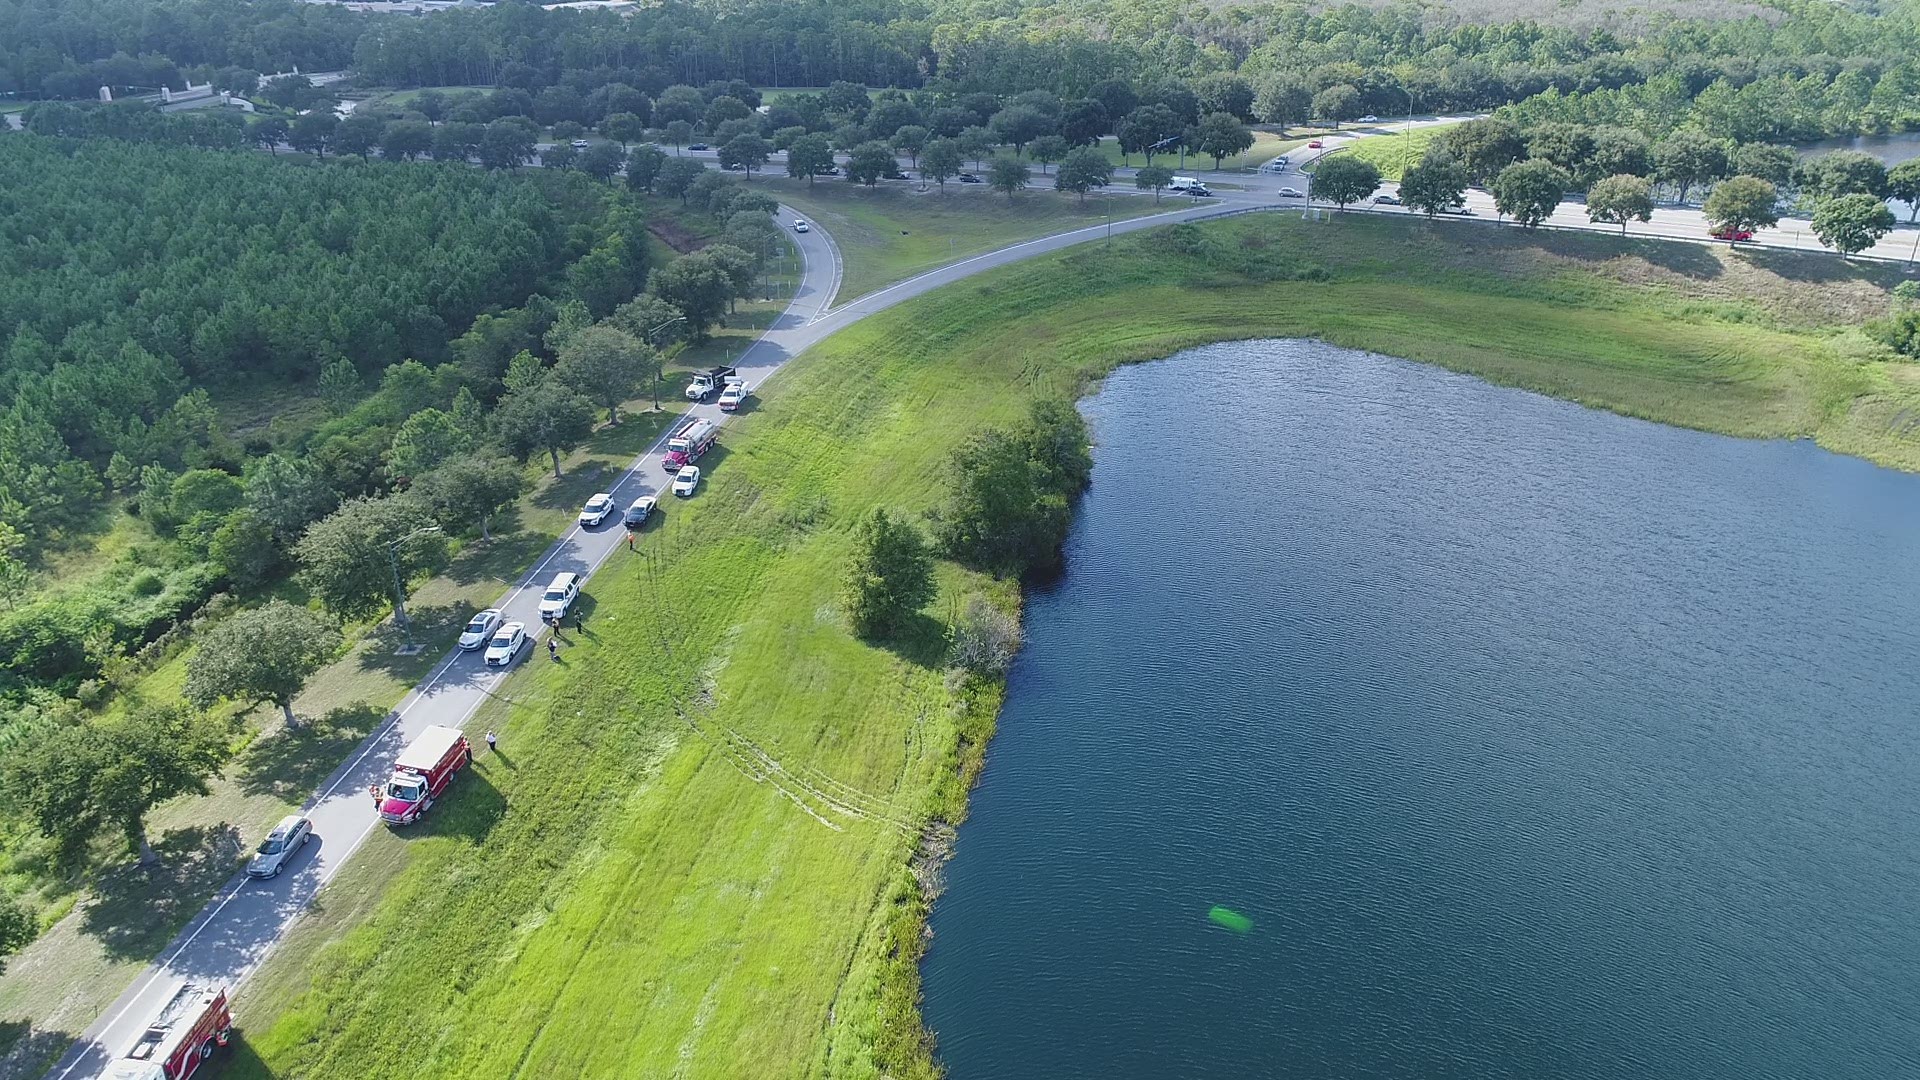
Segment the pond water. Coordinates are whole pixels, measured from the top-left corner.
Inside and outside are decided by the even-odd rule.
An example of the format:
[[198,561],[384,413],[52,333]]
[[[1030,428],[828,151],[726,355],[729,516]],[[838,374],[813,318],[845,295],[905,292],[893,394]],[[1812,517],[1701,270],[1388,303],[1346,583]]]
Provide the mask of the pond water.
[[[1882,135],[1862,135],[1828,139],[1802,145],[1797,148],[1803,156],[1813,156],[1837,150],[1852,150],[1864,152],[1878,158],[1889,167],[1920,156],[1920,132]],[[1902,224],[1906,223],[1914,208],[1911,204],[1898,199],[1889,199],[1888,204]]]
[[936,937],[924,965],[926,1017],[953,1077],[1284,1077],[1440,1080],[1877,1080],[1920,1076],[1920,630],[1920,481],[1801,443],[1740,441],[1626,419],[1405,362],[1298,340],[1226,344],[1119,371],[1085,407],[1100,443],[1061,581],[1034,594],[1000,726],[931,923]]

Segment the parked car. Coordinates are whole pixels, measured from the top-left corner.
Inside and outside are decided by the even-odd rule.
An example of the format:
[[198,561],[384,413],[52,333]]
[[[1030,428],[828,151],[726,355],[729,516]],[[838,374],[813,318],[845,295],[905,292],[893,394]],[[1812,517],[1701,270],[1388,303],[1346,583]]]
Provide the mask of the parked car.
[[797,233],[807,233],[810,229],[809,223],[801,219],[796,219],[792,224],[793,231]]
[[1464,216],[1470,216],[1474,213],[1462,203],[1455,203],[1441,207],[1438,212],[1442,214],[1446,214]]
[[544,592],[538,608],[541,619],[557,623],[564,618],[579,595],[580,574],[564,571],[556,574]]
[[470,651],[483,647],[502,621],[502,613],[496,609],[484,609],[474,615],[460,636],[459,647],[463,650]]
[[885,173],[882,178],[888,180],[908,180],[912,178],[906,173],[895,168]]
[[575,149],[585,149],[589,147],[589,142],[585,139],[573,139],[570,145]]
[[958,182],[965,184],[977,184],[985,182],[979,176],[969,173],[960,173],[956,178]]
[[523,622],[509,622],[500,627],[495,633],[487,647],[483,658],[485,665],[504,667],[511,664],[528,640]]
[[1358,122],[1363,123],[1371,124],[1379,122],[1379,117],[1373,114],[1369,114],[1359,118]]
[[610,493],[597,493],[588,500],[580,512],[578,519],[580,524],[585,527],[599,526],[614,510],[614,502]]
[[681,468],[676,474],[672,484],[672,492],[677,496],[687,497],[693,495],[701,477],[701,471],[698,466],[688,465]]
[[656,499],[651,496],[641,496],[633,501],[623,515],[623,524],[630,531],[637,530],[642,526],[656,506]]
[[692,143],[685,148],[692,151],[706,151],[710,149],[709,145],[704,143]]
[[257,848],[256,854],[246,867],[246,872],[251,878],[276,878],[285,868],[296,852],[302,848],[312,835],[311,824],[308,819],[299,815],[289,815],[280,821]]
[[1322,149],[1324,145],[1323,141],[1318,139],[1308,141],[1307,147],[1311,149]]
[[1396,206],[1401,205],[1401,201],[1396,195],[1389,193],[1381,193],[1374,196],[1371,201],[1376,205],[1389,205]]
[[1276,195],[1281,198],[1305,198],[1306,196],[1304,192],[1290,186],[1286,186],[1279,189]]
[[1755,236],[1754,231],[1743,229],[1737,229],[1730,226],[1722,226],[1711,231],[1710,235],[1715,239],[1733,242],[1744,242],[1753,240]]

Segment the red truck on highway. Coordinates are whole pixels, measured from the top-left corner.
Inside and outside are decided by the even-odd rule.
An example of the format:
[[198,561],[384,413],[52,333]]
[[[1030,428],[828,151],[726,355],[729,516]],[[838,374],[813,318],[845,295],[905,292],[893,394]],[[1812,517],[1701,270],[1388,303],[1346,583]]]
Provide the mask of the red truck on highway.
[[718,427],[711,419],[697,418],[688,421],[669,439],[665,462],[668,472],[674,472],[697,459],[712,447],[717,438]]
[[232,1024],[225,989],[191,982],[180,985],[126,1054],[114,1060],[100,1076],[102,1080],[186,1080],[221,1047],[229,1042]]
[[424,815],[459,770],[471,761],[472,747],[459,729],[435,725],[427,728],[400,754],[385,785],[375,790],[380,817],[391,825],[409,824]]

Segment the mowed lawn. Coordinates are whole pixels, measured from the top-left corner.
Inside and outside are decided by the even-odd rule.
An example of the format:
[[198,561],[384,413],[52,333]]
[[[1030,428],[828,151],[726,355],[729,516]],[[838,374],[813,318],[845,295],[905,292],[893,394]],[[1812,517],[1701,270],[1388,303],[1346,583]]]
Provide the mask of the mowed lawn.
[[1306,335],[1410,357],[1634,414],[1753,436],[1804,436],[1908,468],[1920,467],[1920,444],[1901,419],[1920,399],[1899,366],[1856,356],[1842,316],[1886,301],[1884,280],[1810,261],[1765,264],[1721,252],[1486,229],[1472,233],[1353,215],[1324,226],[1265,215],[1151,232],[1038,259],[924,297],[838,334],[769,383],[708,462],[712,479],[697,497],[667,504],[636,555],[617,558],[589,585],[587,632],[568,632],[562,664],[531,658],[472,725],[502,732],[502,755],[484,758],[418,830],[376,837],[237,1001],[242,1035],[229,1076],[742,1077],[935,1075],[915,1007],[924,894],[909,865],[928,822],[957,822],[999,699],[996,686],[959,687],[940,670],[942,624],[976,591],[1011,603],[1011,588],[946,566],[925,624],[908,641],[881,648],[854,640],[845,629],[838,592],[854,524],[878,505],[913,515],[935,501],[940,460],[971,431],[1014,420],[1037,395],[1077,395],[1117,364],[1225,338]]
[[[1349,148],[1340,153],[1372,162],[1379,170],[1384,179],[1396,181],[1400,180],[1406,168],[1418,163],[1435,140],[1457,125],[1444,124],[1420,128],[1366,135],[1354,141]],[[1380,128],[1390,128],[1389,124],[1381,124]]]
[[1130,181],[1118,181],[1116,194],[1093,193],[1083,202],[1074,196],[1050,191],[1022,191],[1010,199],[978,185],[947,184],[945,190],[915,191],[910,184],[883,184],[871,189],[842,180],[821,179],[810,185],[800,181],[776,180],[769,185],[779,198],[824,224],[841,250],[846,270],[834,303],[844,303],[939,266],[1025,240],[1106,222],[1110,208],[1114,221],[1170,208],[1132,191]]

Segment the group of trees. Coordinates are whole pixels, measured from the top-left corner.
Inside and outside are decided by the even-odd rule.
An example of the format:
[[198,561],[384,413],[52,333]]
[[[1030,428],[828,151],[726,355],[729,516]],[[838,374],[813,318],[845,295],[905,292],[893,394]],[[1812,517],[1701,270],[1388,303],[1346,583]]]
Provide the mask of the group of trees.
[[965,565],[995,574],[1014,575],[1047,571],[1057,567],[1070,522],[1070,502],[1090,481],[1092,468],[1088,433],[1083,419],[1070,403],[1051,399],[1035,401],[1024,424],[1014,430],[990,429],[978,432],[956,449],[947,465],[947,496],[931,516],[935,541],[942,553]]

